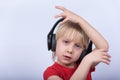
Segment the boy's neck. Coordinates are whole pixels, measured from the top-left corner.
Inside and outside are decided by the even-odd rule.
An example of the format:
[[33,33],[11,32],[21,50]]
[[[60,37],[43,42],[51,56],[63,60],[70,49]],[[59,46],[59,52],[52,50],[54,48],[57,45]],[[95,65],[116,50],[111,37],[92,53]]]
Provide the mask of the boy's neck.
[[77,64],[76,63],[68,64],[64,64],[58,61],[55,62],[59,64],[62,66],[69,68],[73,68],[77,67]]

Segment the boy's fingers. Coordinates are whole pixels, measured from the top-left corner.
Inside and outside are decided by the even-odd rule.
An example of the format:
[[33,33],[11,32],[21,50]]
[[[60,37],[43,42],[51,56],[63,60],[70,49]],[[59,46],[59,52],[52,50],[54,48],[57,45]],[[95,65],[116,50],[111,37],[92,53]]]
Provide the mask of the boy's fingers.
[[60,24],[64,24],[67,20],[68,19],[64,19]]
[[56,9],[61,9],[59,10],[65,11],[67,9],[61,6],[55,6]]
[[112,61],[109,59],[111,58],[107,56],[103,56],[102,59],[104,59],[108,61]]
[[97,49],[101,51],[107,52],[105,49]]
[[104,64],[105,62],[108,66],[110,63],[110,61],[108,60],[103,59],[101,60]]
[[62,13],[55,16],[55,18],[57,18],[61,17],[65,18],[65,15]]
[[101,55],[106,56],[109,58],[111,58],[111,57],[108,53],[104,52],[103,53],[103,54]]

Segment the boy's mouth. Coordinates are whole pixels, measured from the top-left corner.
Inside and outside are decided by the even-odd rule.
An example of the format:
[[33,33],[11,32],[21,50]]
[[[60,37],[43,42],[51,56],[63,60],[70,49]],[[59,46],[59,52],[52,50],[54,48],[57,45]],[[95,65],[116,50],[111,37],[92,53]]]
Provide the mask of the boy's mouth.
[[64,55],[64,59],[69,60],[71,59],[71,57],[66,55]]

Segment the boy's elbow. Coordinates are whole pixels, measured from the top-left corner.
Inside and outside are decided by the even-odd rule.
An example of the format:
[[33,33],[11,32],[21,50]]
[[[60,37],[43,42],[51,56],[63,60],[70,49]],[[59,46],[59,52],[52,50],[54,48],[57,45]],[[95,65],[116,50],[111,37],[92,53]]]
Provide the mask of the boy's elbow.
[[107,51],[109,50],[109,44],[107,42],[103,47],[104,50]]
[[109,49],[109,44],[107,44],[105,48],[106,51],[110,50]]
[[[96,48],[101,49],[105,50],[104,51],[108,52],[109,48],[109,44],[107,43],[102,43]],[[101,45],[101,46],[100,47],[100,45]]]

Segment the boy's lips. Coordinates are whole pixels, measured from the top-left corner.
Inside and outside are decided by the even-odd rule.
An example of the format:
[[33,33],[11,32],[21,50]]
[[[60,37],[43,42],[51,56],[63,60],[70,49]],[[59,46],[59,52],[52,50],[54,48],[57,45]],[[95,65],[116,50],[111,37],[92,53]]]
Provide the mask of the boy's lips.
[[69,60],[71,59],[71,57],[66,55],[64,55],[64,59]]

